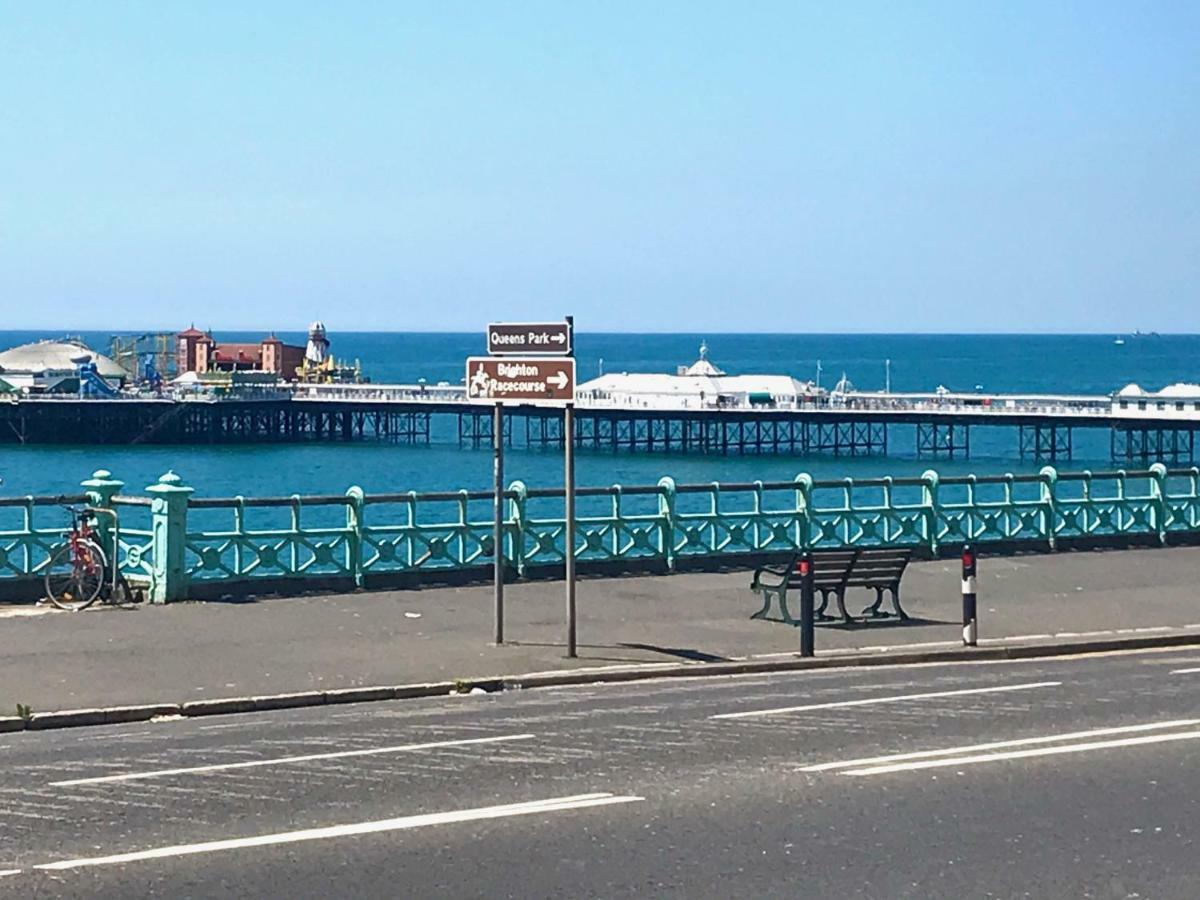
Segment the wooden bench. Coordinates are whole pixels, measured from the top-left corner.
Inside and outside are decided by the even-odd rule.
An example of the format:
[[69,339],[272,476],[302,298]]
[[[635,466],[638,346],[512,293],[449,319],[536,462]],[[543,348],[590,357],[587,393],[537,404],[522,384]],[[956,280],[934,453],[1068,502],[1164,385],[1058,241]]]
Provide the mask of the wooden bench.
[[[826,613],[830,597],[834,597],[840,618],[847,623],[855,621],[848,613],[845,606],[845,591],[849,588],[865,588],[875,590],[875,602],[863,610],[862,616],[869,618],[887,618],[893,616],[903,621],[908,618],[900,603],[900,581],[912,555],[910,549],[878,548],[845,549],[811,552],[814,593],[820,593],[821,601],[815,613],[818,620],[828,621],[835,618]],[[763,607],[750,617],[776,621],[769,616],[773,601],[777,598],[780,611],[779,621],[798,626],[800,621],[792,616],[787,604],[788,591],[799,592],[802,583],[797,570],[801,554],[796,554],[784,568],[765,566],[755,570],[750,589],[762,595]],[[893,612],[881,609],[885,591],[890,593]]]

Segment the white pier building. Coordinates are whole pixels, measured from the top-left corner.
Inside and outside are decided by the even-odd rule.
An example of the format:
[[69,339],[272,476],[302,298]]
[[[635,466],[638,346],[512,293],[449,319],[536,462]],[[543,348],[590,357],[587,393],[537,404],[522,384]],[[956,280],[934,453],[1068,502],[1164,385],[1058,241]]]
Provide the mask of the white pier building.
[[670,409],[713,409],[794,408],[814,401],[828,393],[813,384],[787,375],[728,375],[707,358],[708,346],[701,343],[699,359],[690,366],[680,366],[676,374],[644,373],[615,373],[602,375],[578,386],[576,396],[579,404],[621,408]]

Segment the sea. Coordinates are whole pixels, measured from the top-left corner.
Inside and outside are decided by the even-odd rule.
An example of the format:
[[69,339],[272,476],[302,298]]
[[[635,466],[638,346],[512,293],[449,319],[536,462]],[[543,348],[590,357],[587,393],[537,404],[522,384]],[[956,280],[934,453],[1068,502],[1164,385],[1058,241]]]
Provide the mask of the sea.
[[[1151,390],[1178,381],[1200,382],[1200,335],[725,334],[704,332],[664,334],[592,333],[581,331],[575,337],[580,382],[603,372],[671,372],[696,360],[702,341],[712,362],[731,374],[791,374],[832,385],[844,375],[860,390],[882,390],[888,378],[893,391],[932,391],[941,385],[953,391],[1108,394],[1133,381]],[[97,469],[109,470],[135,492],[172,470],[202,496],[266,496],[341,493],[354,484],[369,492],[488,489],[493,475],[490,450],[459,448],[453,428],[440,428],[429,445],[405,446],[374,442],[228,446],[0,446],[0,495],[67,493]],[[804,471],[816,478],[914,475],[932,467],[944,473],[991,473],[1036,471],[1041,463],[1020,459],[1015,430],[973,428],[971,459],[935,460],[917,457],[910,425],[895,430],[889,457],[678,455],[579,450],[576,474],[580,485],[653,484],[666,475],[680,482],[787,480]],[[485,352],[483,333],[329,333],[338,360],[358,361],[373,382],[461,382],[466,357]],[[520,479],[532,488],[562,486],[562,451],[511,449],[505,458],[508,480]],[[1076,432],[1074,459],[1062,468],[1110,470],[1108,432]],[[64,337],[63,333],[0,331],[0,349],[38,339]],[[110,333],[71,332],[97,351],[108,352]],[[216,332],[218,340],[257,341],[263,333]],[[303,344],[305,334],[280,332],[282,340]]]

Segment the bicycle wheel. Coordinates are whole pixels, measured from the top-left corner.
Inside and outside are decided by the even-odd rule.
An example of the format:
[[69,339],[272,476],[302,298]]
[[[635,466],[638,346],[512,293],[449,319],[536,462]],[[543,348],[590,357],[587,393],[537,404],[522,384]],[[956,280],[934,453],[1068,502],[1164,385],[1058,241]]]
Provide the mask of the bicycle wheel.
[[45,572],[45,586],[47,597],[53,605],[61,609],[75,611],[84,609],[95,601],[103,589],[106,566],[105,556],[100,546],[89,540],[83,540],[74,545],[68,544],[61,545],[52,554]]

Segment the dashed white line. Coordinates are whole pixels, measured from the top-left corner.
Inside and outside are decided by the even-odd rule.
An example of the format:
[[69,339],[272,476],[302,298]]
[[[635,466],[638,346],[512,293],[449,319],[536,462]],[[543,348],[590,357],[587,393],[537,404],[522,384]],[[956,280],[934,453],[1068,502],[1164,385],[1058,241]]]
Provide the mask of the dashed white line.
[[1156,723],[1114,727],[1002,741],[940,749],[837,761],[801,767],[799,771],[812,773],[893,763],[910,760],[966,754],[1017,747],[1077,740],[1083,738],[1132,733],[1200,725],[1200,719],[1185,719]]
[[1200,673],[1200,667],[1195,667],[1193,668],[1186,668],[1171,670],[1169,674],[1189,674]]
[[852,776],[869,776],[916,770],[947,767],[958,767],[989,762],[1077,753],[1096,750],[1200,739],[1200,729],[1191,731],[1135,737],[998,753],[990,753],[931,760],[927,759],[917,761],[847,770],[840,774]]
[[712,719],[734,719],[859,706],[948,697],[1029,690],[1043,688],[1061,686],[1061,681],[1046,681],[1042,682],[918,693],[913,694],[866,698],[752,711],[718,714],[708,717]]
[[5,877],[19,874],[24,870],[18,869],[10,869],[8,870],[0,870],[0,877]]
[[141,861],[181,856],[343,837],[489,819],[544,813],[642,801],[643,797],[605,793],[593,793],[520,803],[456,811],[427,814],[248,837],[165,847],[106,856],[65,860],[33,866],[41,870],[61,870]]
[[535,738],[533,733],[514,735],[461,739],[304,755],[199,766],[167,769],[65,780],[48,783],[53,787],[60,787],[129,781],[180,775],[203,774],[221,771],[335,759],[494,743],[529,740]]

